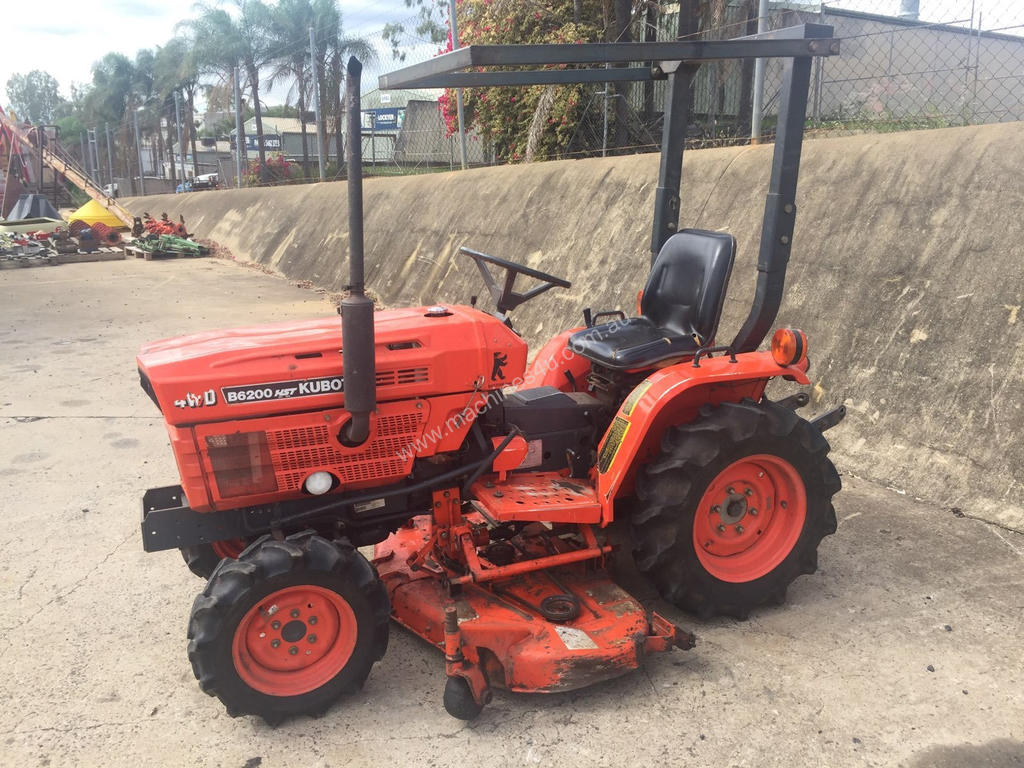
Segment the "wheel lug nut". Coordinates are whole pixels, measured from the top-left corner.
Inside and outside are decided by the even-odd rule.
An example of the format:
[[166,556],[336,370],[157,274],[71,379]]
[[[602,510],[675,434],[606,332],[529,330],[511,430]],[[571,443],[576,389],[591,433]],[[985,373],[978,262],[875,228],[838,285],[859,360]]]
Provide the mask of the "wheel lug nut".
[[317,618],[316,616],[313,616],[309,617],[308,622],[311,625],[315,625],[317,622]]
[[297,609],[292,609],[289,615],[293,618],[298,618],[301,612]]
[[738,534],[742,534],[744,531],[744,529],[742,525],[737,525],[735,529]]
[[315,634],[310,634],[308,637],[308,642],[312,643],[316,643],[317,638]]
[[280,629],[281,623],[280,625],[280,621],[274,620],[271,624],[272,629],[276,630]]
[[752,516],[756,516],[758,513],[756,509],[755,508],[750,508],[747,512]]
[[752,489],[748,488],[745,491],[745,495],[749,497],[749,495],[750,497],[753,493]]
[[734,488],[732,487],[728,487],[727,489],[727,493],[731,495],[735,493]]
[[280,646],[281,642],[279,639],[275,639],[271,641],[271,646],[276,649]]
[[782,501],[780,504],[781,508],[786,509],[787,507],[787,503],[786,501]]
[[720,506],[715,504],[712,508],[712,512],[715,513],[719,513],[720,511]]
[[290,655],[297,655],[299,649],[295,646],[291,646],[288,651]]
[[717,526],[717,530],[720,532],[724,532],[726,529],[725,525],[721,524]]

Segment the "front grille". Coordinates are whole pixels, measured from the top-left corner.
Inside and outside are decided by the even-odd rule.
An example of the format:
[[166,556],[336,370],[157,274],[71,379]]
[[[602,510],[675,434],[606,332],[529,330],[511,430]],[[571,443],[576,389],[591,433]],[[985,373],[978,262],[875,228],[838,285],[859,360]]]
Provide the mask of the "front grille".
[[407,475],[411,470],[413,456],[404,457],[401,452],[407,450],[418,436],[422,414],[418,409],[403,413],[378,416],[370,440],[357,451],[345,450],[338,442],[333,430],[324,425],[273,431],[268,431],[268,443],[279,486],[284,490],[300,490],[303,482],[310,472],[322,469],[333,473],[342,485],[371,480],[385,481]]

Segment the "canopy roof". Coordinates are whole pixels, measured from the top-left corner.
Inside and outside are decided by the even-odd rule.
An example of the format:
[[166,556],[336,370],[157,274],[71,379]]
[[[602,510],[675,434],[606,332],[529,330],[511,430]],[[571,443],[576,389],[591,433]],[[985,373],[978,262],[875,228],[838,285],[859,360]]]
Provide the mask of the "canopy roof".
[[105,224],[113,228],[117,228],[125,226],[121,220],[95,200],[91,200],[69,216],[69,221],[82,220],[88,224],[92,225],[98,222]]

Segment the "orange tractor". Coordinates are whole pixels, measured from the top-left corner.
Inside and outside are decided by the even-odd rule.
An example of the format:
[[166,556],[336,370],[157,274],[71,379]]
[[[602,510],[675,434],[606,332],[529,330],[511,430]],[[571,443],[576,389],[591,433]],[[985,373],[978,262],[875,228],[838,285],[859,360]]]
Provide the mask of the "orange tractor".
[[[180,548],[191,569],[209,581],[194,603],[188,629],[188,656],[203,691],[220,698],[231,715],[256,714],[272,724],[293,715],[322,713],[342,695],[359,687],[387,647],[391,618],[444,652],[447,677],[443,701],[452,716],[475,718],[497,687],[520,692],[568,691],[636,669],[646,654],[693,646],[693,636],[645,607],[614,582],[607,569],[613,550],[602,529],[623,518],[631,532],[635,562],[670,602],[701,617],[720,614],[742,617],[762,603],[781,603],[792,580],[816,569],[818,543],[837,528],[831,499],[841,486],[822,432],[843,418],[840,407],[810,422],[797,415],[805,393],[771,401],[764,392],[773,378],[808,385],[807,339],[799,329],[778,329],[766,351],[757,351],[778,312],[792,236],[803,120],[812,57],[839,52],[829,27],[808,25],[736,41],[468,47],[381,78],[381,87],[442,87],[652,78],[667,80],[662,171],[656,201],[651,270],[635,316],[586,310],[584,325],[553,337],[527,367],[527,347],[508,316],[518,305],[568,281],[463,247],[479,268],[496,310],[451,304],[377,311],[364,293],[358,61],[348,66],[350,278],[340,317],[204,333],[147,344],[137,357],[142,386],[163,413],[180,474],[180,485],[149,490],[144,497],[143,541],[146,551]],[[692,61],[737,56],[782,57],[784,65],[775,158],[766,208],[755,304],[731,345],[718,345],[715,337],[737,246],[728,233],[677,229],[681,159]],[[571,68],[555,66],[647,60],[655,67]],[[356,548],[375,545],[371,560]]]

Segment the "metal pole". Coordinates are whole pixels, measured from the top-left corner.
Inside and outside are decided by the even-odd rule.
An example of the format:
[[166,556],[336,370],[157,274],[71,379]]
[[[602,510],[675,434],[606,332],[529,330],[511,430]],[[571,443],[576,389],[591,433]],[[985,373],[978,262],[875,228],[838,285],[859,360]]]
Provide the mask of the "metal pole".
[[[602,157],[606,156],[608,133],[608,105],[609,83],[605,81],[602,94],[603,98],[603,102],[602,153]],[[610,64],[606,61],[605,66],[606,70],[610,68]]]
[[185,168],[185,152],[182,135],[180,111],[180,102],[179,93],[176,89],[174,93],[175,111],[176,125],[179,153],[181,173],[181,180],[182,190],[185,190],[186,175]]
[[37,192],[43,195],[43,177],[44,171],[43,154],[46,143],[46,138],[45,129],[41,126],[36,126],[36,136],[38,145],[37,160]]
[[247,161],[247,154],[242,117],[239,78],[239,71],[237,66],[233,70],[234,96],[234,100],[236,131],[236,187],[241,189],[242,183],[242,158],[244,152]]
[[315,31],[312,25],[309,29],[311,66],[314,109],[317,132],[318,164],[319,172],[319,181],[324,182],[326,178],[325,164],[325,134],[321,113],[315,39]]
[[919,0],[901,0],[898,16],[905,19],[918,21],[919,15]]
[[86,151],[86,132],[81,132],[80,137],[82,166],[87,176],[89,175],[89,169],[90,163]]
[[[752,99],[752,115],[750,140],[752,145],[759,143],[761,136],[764,80],[766,60],[762,58],[756,58],[755,65],[753,90]],[[759,34],[767,31],[768,0],[759,0],[757,31]]]
[[[108,165],[109,182],[111,185],[111,191],[114,193],[114,180],[112,164],[112,158],[109,123],[105,123],[105,129]],[[111,195],[116,197],[116,194]]]
[[138,161],[139,177],[139,187],[141,196],[145,196],[144,175],[143,163],[141,145],[138,123],[138,114],[137,110],[133,112],[133,117],[135,137]]
[[103,182],[101,175],[98,156],[96,137],[96,128],[88,129],[88,145],[90,162],[92,170],[92,175],[96,180],[101,187]]
[[[463,95],[463,91],[461,87],[456,90],[457,102],[457,109],[459,132],[461,166],[464,171],[467,166],[467,157],[464,114]],[[454,50],[459,48],[459,43],[456,14],[456,0],[449,0],[450,28],[452,39],[452,45]]]

